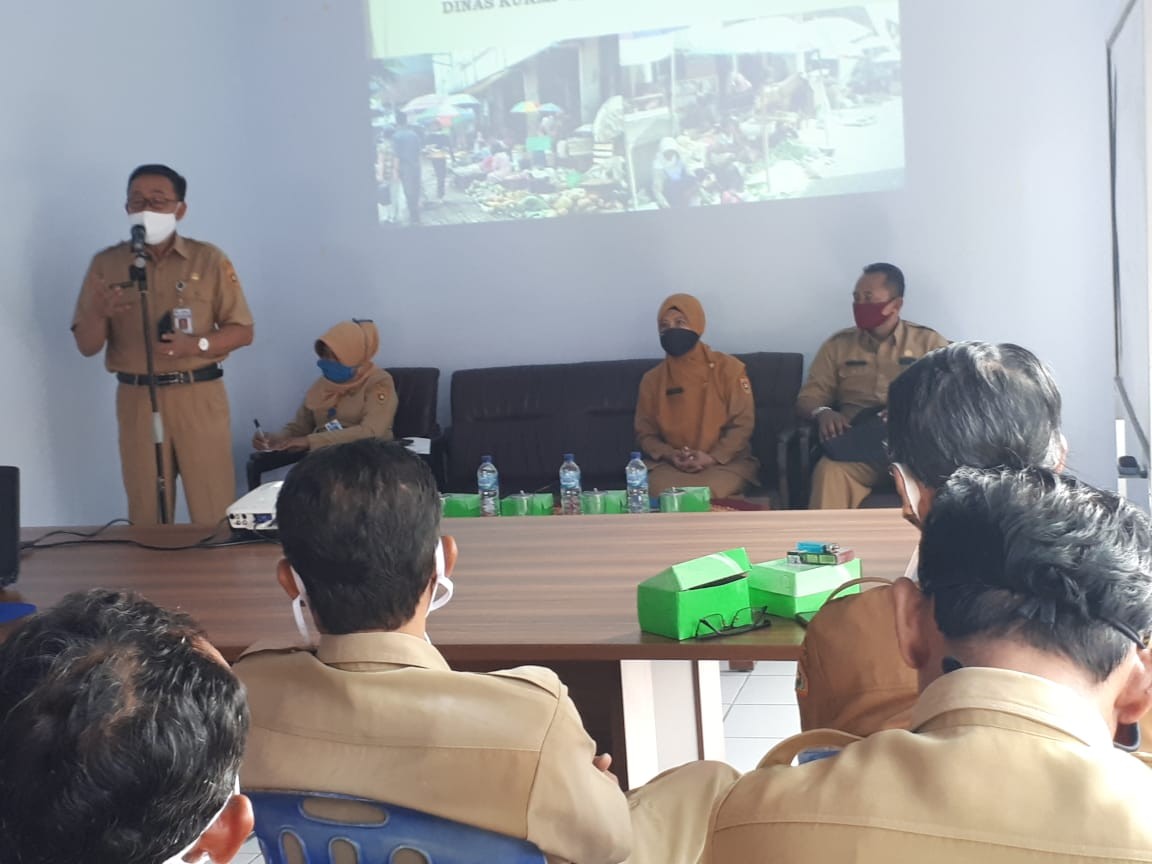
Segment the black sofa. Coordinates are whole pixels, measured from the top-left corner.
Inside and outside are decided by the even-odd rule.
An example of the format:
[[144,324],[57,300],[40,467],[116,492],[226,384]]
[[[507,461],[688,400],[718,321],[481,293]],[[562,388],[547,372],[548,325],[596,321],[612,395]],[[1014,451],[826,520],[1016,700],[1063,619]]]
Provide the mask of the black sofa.
[[[444,437],[441,454],[446,491],[475,491],[475,472],[483,455],[491,455],[500,472],[502,495],[522,490],[557,491],[559,467],[564,453],[573,452],[582,470],[583,488],[620,489],[624,484],[624,467],[635,444],[633,422],[639,384],[644,373],[661,361],[654,359],[627,360],[469,369],[454,372],[451,382],[452,425]],[[793,418],[794,403],[801,381],[803,358],[799,353],[760,352],[734,355],[745,363],[756,401],[757,423],[751,446],[761,465],[761,490],[752,493],[771,498],[776,506],[793,506],[788,489],[800,490],[803,484]]]

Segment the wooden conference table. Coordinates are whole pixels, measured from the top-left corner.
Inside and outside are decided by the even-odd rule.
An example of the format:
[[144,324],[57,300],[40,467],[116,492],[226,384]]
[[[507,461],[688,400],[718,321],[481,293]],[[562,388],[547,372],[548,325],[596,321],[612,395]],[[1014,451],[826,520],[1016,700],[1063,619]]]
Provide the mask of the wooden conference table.
[[[442,532],[455,536],[460,548],[454,601],[429,617],[429,635],[454,668],[477,671],[533,663],[554,667],[568,685],[594,738],[612,754],[623,779],[635,786],[667,767],[695,758],[723,758],[723,738],[719,673],[719,660],[795,660],[804,631],[793,622],[775,618],[769,628],[720,639],[680,642],[640,632],[636,620],[635,585],[672,563],[743,545],[754,562],[780,557],[800,539],[821,540],[854,547],[868,575],[894,578],[902,574],[918,536],[894,510],[749,512],[443,520]],[[274,579],[280,547],[273,543],[180,551],[147,551],[131,545],[89,544],[26,552],[19,581],[0,600],[24,600],[46,608],[68,592],[97,586],[133,588],[160,605],[187,610],[202,624],[213,643],[231,660],[256,641],[297,638],[287,599]],[[113,528],[100,535],[104,539],[128,537],[167,547],[191,544],[205,535],[203,527],[169,526],[137,529]],[[25,541],[42,535],[47,529],[24,529]]]

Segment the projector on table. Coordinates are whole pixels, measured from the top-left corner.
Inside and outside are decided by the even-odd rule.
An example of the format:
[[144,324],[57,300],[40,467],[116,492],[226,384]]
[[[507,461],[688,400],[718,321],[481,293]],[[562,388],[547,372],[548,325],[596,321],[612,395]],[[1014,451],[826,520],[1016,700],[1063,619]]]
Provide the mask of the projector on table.
[[276,502],[283,481],[272,481],[264,484],[246,494],[227,508],[227,518],[232,529],[273,533],[277,531]]

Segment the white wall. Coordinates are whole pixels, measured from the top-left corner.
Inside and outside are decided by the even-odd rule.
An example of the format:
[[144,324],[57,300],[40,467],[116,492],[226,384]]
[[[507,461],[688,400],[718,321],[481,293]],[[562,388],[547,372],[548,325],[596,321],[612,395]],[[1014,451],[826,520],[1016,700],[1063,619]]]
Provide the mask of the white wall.
[[67,328],[79,282],[91,253],[124,234],[121,205],[125,175],[139,161],[168,161],[190,178],[188,235],[215,241],[233,256],[257,318],[256,345],[237,353],[227,364],[238,465],[256,415],[269,427],[286,419],[313,373],[311,341],[332,322],[353,315],[374,317],[381,326],[384,365],[439,365],[444,403],[452,369],[509,363],[656,356],[654,310],[672,290],[698,293],[710,314],[708,341],[722,350],[814,350],[829,332],[850,323],[849,290],[860,265],[878,259],[897,261],[909,275],[907,316],[957,338],[1013,340],[1032,348],[1052,365],[1063,390],[1073,467],[1098,484],[1112,484],[1111,321],[1104,40],[1118,6],[1079,0],[918,0],[903,3],[908,184],[902,192],[675,213],[389,232],[375,226],[362,9],[358,2],[309,0],[119,0],[115,3],[6,4],[0,12],[0,102],[9,112],[0,141],[0,293],[0,366],[3,370],[0,460],[24,469],[23,524],[98,522],[123,514],[110,375],[75,351]]

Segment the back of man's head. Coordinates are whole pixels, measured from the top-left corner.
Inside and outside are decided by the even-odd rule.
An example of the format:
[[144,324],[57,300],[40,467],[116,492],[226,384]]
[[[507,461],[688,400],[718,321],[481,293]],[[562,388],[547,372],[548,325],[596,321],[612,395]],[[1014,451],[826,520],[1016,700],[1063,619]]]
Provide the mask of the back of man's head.
[[919,481],[936,489],[959,467],[1020,469],[1032,465],[1055,467],[1063,458],[1063,441],[1060,431],[1061,397],[1049,372],[1032,353],[1016,345],[960,342],[935,350],[914,363],[890,385],[888,409],[888,447],[891,460],[906,466]]
[[132,595],[99,589],[66,597],[57,606],[30,619],[0,647],[0,859],[9,864],[72,862],[87,864],[158,864],[188,846],[203,832],[233,795],[249,721],[243,687],[219,657],[209,656],[202,631],[187,616],[166,611]]
[[337,635],[368,630],[394,630],[412,618],[435,569],[435,550],[439,539],[440,499],[430,471],[423,461],[400,446],[377,439],[366,439],[316,450],[294,468],[281,489],[277,503],[277,521],[285,556],[304,584],[314,616],[324,631]]
[[919,579],[922,592],[932,598],[936,624],[943,637],[954,642],[977,637],[982,644],[1002,639],[1067,658],[1097,682],[1104,681],[1152,628],[1152,530],[1146,515],[1117,495],[1038,467],[1018,471],[961,469],[943,485],[925,522],[920,549]]

